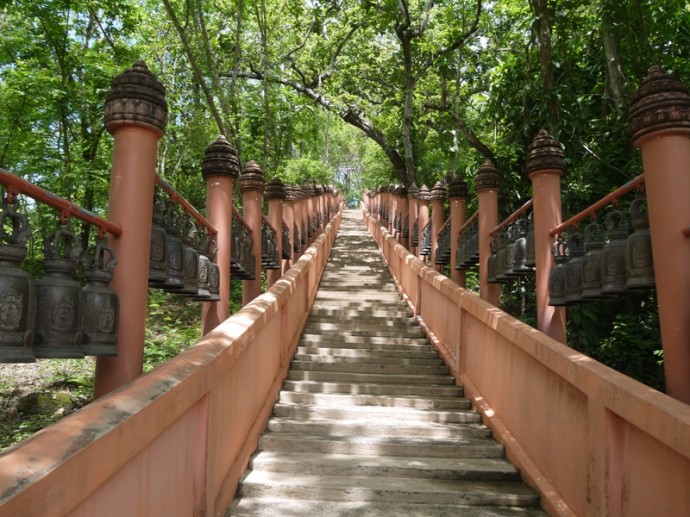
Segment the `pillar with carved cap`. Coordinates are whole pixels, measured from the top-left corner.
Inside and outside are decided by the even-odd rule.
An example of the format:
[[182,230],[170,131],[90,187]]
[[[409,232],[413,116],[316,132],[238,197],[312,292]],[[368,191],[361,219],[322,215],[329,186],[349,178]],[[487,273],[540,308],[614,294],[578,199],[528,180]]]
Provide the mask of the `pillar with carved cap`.
[[564,153],[560,145],[552,136],[542,129],[534,139],[529,148],[526,161],[526,169],[532,184],[533,211],[536,273],[537,323],[538,329],[553,338],[566,344],[566,315],[564,307],[554,307],[549,305],[549,273],[554,264],[552,252],[553,238],[548,233],[562,221],[560,180],[565,171]]
[[122,236],[110,242],[119,262],[110,285],[118,293],[120,305],[118,328],[118,357],[98,357],[96,366],[95,397],[99,397],[131,381],[142,373],[148,289],[148,273],[157,151],[157,146],[166,129],[168,113],[164,87],[148,69],[144,61],[137,61],[132,67],[113,79],[106,101],[105,112],[105,126],[114,138],[108,218],[123,228]]
[[239,184],[243,199],[243,218],[251,230],[252,241],[252,253],[255,259],[254,280],[244,280],[243,284],[242,305],[245,305],[261,294],[261,235],[263,195],[265,184],[264,173],[256,162],[250,161],[245,167],[240,177]]
[[649,70],[633,100],[629,114],[630,128],[635,146],[639,148],[642,154],[655,275],[667,392],[671,396],[690,405],[690,239],[684,236],[682,230],[690,227],[690,94],[687,87],[666,73],[657,65]]
[[463,180],[459,178],[455,178],[448,184],[448,197],[450,204],[451,216],[450,214],[451,224],[451,259],[450,268],[452,280],[462,287],[466,287],[465,272],[460,270],[455,269],[457,264],[456,257],[458,246],[458,231],[466,221],[466,209],[468,190],[467,183]]
[[488,283],[488,259],[491,254],[490,247],[490,233],[498,223],[498,196],[500,185],[500,174],[498,170],[490,160],[486,160],[476,173],[476,188],[478,199],[479,255],[479,267],[480,297],[496,306],[500,304],[500,285]]
[[417,194],[418,208],[418,234],[419,244],[417,252],[417,256],[422,260],[426,260],[421,254],[423,230],[429,221],[429,215],[430,191],[426,185],[422,185]]
[[[282,182],[278,177],[274,177],[266,186],[266,198],[268,201],[268,220],[271,225],[276,231],[276,241],[278,257],[278,264],[282,263],[282,236],[283,214],[283,203],[286,196],[285,188]],[[281,269],[272,269],[267,271],[267,286],[270,287],[283,275]]]
[[431,267],[439,271],[441,270],[441,265],[436,265],[436,258],[438,251],[438,235],[445,221],[444,212],[444,204],[447,193],[446,188],[438,181],[431,190],[430,194],[430,198],[432,210],[431,215],[432,224],[431,233]]
[[412,244],[419,238],[418,231],[415,235],[415,226],[418,221],[418,202],[417,197],[419,190],[415,183],[412,183],[411,186],[407,188],[408,208],[408,216],[409,232],[408,249],[412,254],[417,255],[417,247]]
[[217,140],[208,146],[205,152],[202,165],[202,175],[206,182],[206,218],[219,230],[215,237],[217,248],[215,260],[220,272],[219,293],[220,300],[216,302],[203,302],[202,307],[202,335],[208,333],[229,316],[230,291],[230,277],[232,214],[232,205],[234,184],[239,172],[239,164],[237,152],[222,134]]

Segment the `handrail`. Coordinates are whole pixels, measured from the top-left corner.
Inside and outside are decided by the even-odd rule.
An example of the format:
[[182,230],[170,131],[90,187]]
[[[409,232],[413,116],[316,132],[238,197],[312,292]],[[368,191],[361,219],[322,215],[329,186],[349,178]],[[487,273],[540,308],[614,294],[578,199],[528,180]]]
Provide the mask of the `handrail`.
[[530,199],[495,227],[490,233],[491,236],[495,235],[526,212],[532,207],[533,203],[533,199]]
[[478,218],[479,212],[475,211],[473,215],[468,219],[465,222],[460,228],[458,231],[458,236],[462,235],[467,229],[474,221],[474,220]]
[[171,199],[181,205],[187,213],[191,214],[202,225],[206,228],[209,235],[216,235],[218,232],[217,228],[194,208],[191,204],[170,185],[166,181],[162,179],[160,175],[156,174],[156,184],[164,190],[168,194]]
[[262,221],[273,231],[275,235],[279,235],[277,231],[270,222],[266,215],[262,214]]
[[635,178],[604,197],[569,219],[552,229],[549,233],[550,236],[555,236],[560,234],[569,228],[575,225],[587,217],[595,214],[602,208],[612,203],[633,190],[640,187],[644,184],[644,173]]
[[251,234],[252,230],[248,224],[244,221],[243,217],[237,209],[237,208],[233,206],[232,208],[233,214],[237,219],[240,224]]
[[451,224],[451,219],[449,215],[448,219],[447,219],[439,230],[438,234],[436,235],[440,235],[446,228],[448,226]]
[[60,211],[62,216],[68,217],[73,216],[92,225],[97,226],[101,234],[107,232],[116,237],[122,236],[122,227],[89,211],[78,206],[73,203],[50,192],[21,178],[0,167],[0,183],[8,187],[8,192],[12,194],[23,194]]

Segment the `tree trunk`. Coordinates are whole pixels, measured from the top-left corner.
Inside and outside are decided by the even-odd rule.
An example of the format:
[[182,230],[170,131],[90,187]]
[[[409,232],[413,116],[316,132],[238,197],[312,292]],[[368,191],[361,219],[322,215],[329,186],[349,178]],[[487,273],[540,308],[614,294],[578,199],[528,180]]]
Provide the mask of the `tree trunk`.
[[402,136],[404,152],[404,162],[406,183],[411,184],[415,178],[415,166],[414,149],[412,141],[412,122],[414,94],[416,83],[412,67],[412,60],[411,37],[405,32],[401,31],[397,33],[401,43],[403,54],[405,83],[405,90],[403,110],[402,131]]
[[626,99],[625,83],[616,41],[612,33],[613,22],[610,10],[605,4],[602,11],[601,30],[601,35],[607,67],[608,86],[616,106],[620,111]]
[[555,135],[557,129],[558,113],[558,100],[555,95],[555,85],[551,47],[551,28],[549,19],[548,4],[548,0],[530,0],[530,4],[534,14],[536,16],[537,38],[539,42],[540,68],[542,77],[542,88],[544,95],[547,100],[547,107],[548,119],[546,123],[548,131]]

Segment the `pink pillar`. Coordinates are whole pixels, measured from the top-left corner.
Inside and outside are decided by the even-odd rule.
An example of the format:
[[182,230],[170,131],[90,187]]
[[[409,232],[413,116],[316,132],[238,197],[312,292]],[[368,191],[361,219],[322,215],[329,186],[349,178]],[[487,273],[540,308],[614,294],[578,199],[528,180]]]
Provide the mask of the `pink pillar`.
[[[274,177],[266,186],[266,197],[268,201],[268,217],[269,222],[276,231],[276,241],[278,252],[278,264],[282,264],[282,234],[283,212],[283,201],[286,196],[285,188],[282,182],[278,177]],[[267,270],[267,286],[270,288],[282,275],[281,269]]]
[[486,160],[476,173],[476,190],[478,196],[479,256],[480,297],[498,307],[500,302],[500,285],[488,283],[488,260],[491,253],[490,248],[490,233],[498,223],[498,194],[500,186],[500,174],[498,170],[490,160]]
[[217,229],[218,233],[215,237],[217,248],[215,262],[218,266],[220,275],[219,294],[220,300],[216,302],[203,302],[202,307],[202,335],[207,334],[222,322],[229,317],[230,289],[230,277],[232,213],[232,205],[234,184],[239,172],[239,164],[236,152],[222,134],[215,142],[208,146],[205,152],[202,168],[202,174],[206,182],[206,217]]
[[447,193],[446,188],[439,182],[437,182],[432,189],[430,195],[432,210],[431,217],[432,221],[431,240],[432,245],[431,256],[431,266],[438,271],[441,271],[441,266],[436,264],[436,258],[438,251],[438,235],[445,221],[444,212],[444,204]]
[[450,183],[448,187],[448,197],[450,202],[451,212],[451,262],[450,266],[451,270],[451,279],[462,287],[466,287],[465,271],[456,270],[456,256],[458,248],[458,233],[460,228],[465,223],[466,217],[466,206],[468,190],[466,182],[459,178],[454,178]]
[[413,183],[407,190],[408,204],[408,210],[409,232],[407,249],[414,255],[417,255],[417,247],[412,244],[413,238],[417,238],[412,234],[414,233],[415,223],[417,223],[418,217],[418,202],[417,198],[419,190],[417,186]]
[[294,217],[295,203],[292,186],[285,185],[286,198],[283,204],[283,220],[288,229],[288,231],[290,238],[290,251],[293,258],[283,260],[283,269],[282,267],[283,274],[289,269],[294,262],[295,253],[294,250],[294,242],[297,237],[294,233],[294,229],[295,215]]
[[419,245],[417,251],[417,256],[421,259],[427,261],[420,253],[422,245],[422,239],[423,231],[429,220],[429,211],[430,193],[428,188],[426,185],[422,185],[417,196],[418,204],[418,239]]
[[671,396],[690,405],[690,240],[683,235],[682,230],[690,225],[690,141],[690,96],[685,86],[656,66],[650,69],[633,100],[630,112],[630,126],[635,146],[641,150],[643,162],[659,313],[667,391]]
[[407,239],[405,236],[405,227],[406,223],[409,219],[409,201],[407,197],[407,190],[405,187],[401,187],[400,192],[399,202],[400,210],[400,229],[398,241],[406,248],[409,249],[409,231]]
[[397,241],[399,237],[396,222],[398,218],[399,214],[399,206],[398,202],[399,198],[399,185],[396,185],[392,187],[391,186],[389,191],[390,203],[391,208],[390,213],[389,225],[391,234]]
[[263,195],[265,183],[263,172],[256,162],[250,161],[246,166],[240,177],[240,188],[243,198],[243,218],[251,230],[253,242],[252,253],[255,258],[255,280],[243,280],[242,306],[246,305],[261,294],[261,234]]
[[142,372],[148,289],[148,276],[156,161],[158,140],[163,136],[167,122],[167,105],[165,101],[165,89],[147,68],[143,61],[137,61],[134,66],[114,79],[105,105],[105,121],[107,130],[114,136],[114,142],[108,220],[122,226],[123,234],[110,242],[118,260],[110,286],[116,291],[119,297],[120,309],[118,325],[118,357],[101,357],[97,359],[94,397],[98,398],[138,377]]
[[561,202],[560,179],[565,170],[564,154],[559,143],[544,130],[541,130],[532,142],[528,151],[526,169],[532,182],[533,212],[535,244],[537,315],[537,324],[540,331],[565,344],[566,340],[566,313],[564,307],[554,307],[549,305],[549,290],[548,285],[549,273],[554,264],[552,252],[553,238],[548,233],[561,222]]
[[295,201],[294,204],[294,221],[297,228],[297,232],[294,237],[295,240],[298,244],[300,251],[293,253],[293,263],[304,253],[305,246],[302,242],[303,216],[304,196],[300,186],[293,186],[292,190]]

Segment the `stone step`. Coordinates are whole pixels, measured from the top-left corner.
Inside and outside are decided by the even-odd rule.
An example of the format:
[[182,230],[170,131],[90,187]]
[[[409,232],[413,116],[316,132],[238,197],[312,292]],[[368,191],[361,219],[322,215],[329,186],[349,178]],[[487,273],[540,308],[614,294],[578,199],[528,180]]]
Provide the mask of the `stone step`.
[[260,496],[281,497],[285,496],[308,499],[321,499],[333,501],[364,501],[445,504],[484,505],[533,506],[538,504],[539,498],[531,489],[516,481],[475,481],[435,479],[356,476],[319,476],[303,474],[298,472],[287,476],[280,473],[258,470],[254,470],[243,480],[240,490],[241,496],[255,497]]
[[408,419],[420,422],[446,423],[465,424],[470,423],[474,424],[481,422],[480,416],[473,411],[461,410],[448,411],[376,406],[324,406],[304,404],[286,404],[279,401],[274,407],[274,416],[297,419],[308,419],[312,417],[327,419],[367,420],[374,419]]
[[307,346],[326,346],[332,348],[346,348],[359,349],[411,351],[432,350],[430,343],[426,338],[410,338],[390,337],[360,336],[304,333],[301,338],[300,344]]
[[313,354],[300,353],[299,350],[293,359],[305,362],[328,364],[386,364],[410,366],[414,365],[419,366],[438,366],[443,365],[443,361],[439,357],[417,358],[404,358],[379,356],[373,353],[368,355],[355,357]]
[[264,497],[256,498],[244,497],[231,505],[228,515],[239,517],[361,517],[365,515],[380,517],[450,517],[454,516],[471,517],[544,517],[544,513],[539,508],[498,506],[476,506],[432,504],[433,503],[419,504],[392,502],[328,501],[320,499],[298,500],[290,498]]
[[342,406],[346,405],[363,406],[380,406],[402,408],[427,409],[448,409],[467,410],[471,409],[471,404],[468,399],[457,397],[421,397],[359,394],[319,394],[294,392],[285,390],[280,393],[279,398],[280,403],[317,405],[322,406]]
[[462,397],[462,388],[450,384],[445,386],[398,384],[391,384],[348,382],[326,382],[290,380],[286,380],[282,389],[302,393],[330,393],[376,395],[430,397]]
[[415,456],[427,458],[504,458],[504,448],[493,440],[485,438],[470,438],[450,440],[436,438],[407,436],[403,437],[354,435],[355,436],[308,435],[280,432],[268,432],[260,437],[259,450],[266,450],[299,453],[316,453],[397,456]]
[[343,298],[344,299],[315,300],[311,309],[327,309],[346,310],[357,311],[361,313],[369,313],[375,311],[409,311],[407,304],[401,300],[393,302],[370,302],[354,301]]
[[416,334],[420,334],[421,330],[416,319],[410,317],[392,318],[372,317],[364,313],[356,319],[341,319],[328,316],[321,316],[311,314],[307,321],[306,326],[317,326],[322,330],[337,330],[341,331],[358,330],[386,331],[393,330],[398,330],[408,332],[413,329]]
[[491,430],[481,424],[446,424],[420,421],[412,422],[405,420],[388,419],[384,421],[351,420],[345,419],[335,421],[331,419],[313,417],[308,420],[277,417],[272,417],[268,423],[267,430],[274,432],[283,432],[310,435],[338,436],[397,437],[404,438],[417,437],[429,440],[438,438],[447,439],[483,438],[491,436]]
[[310,314],[310,318],[313,316],[320,317],[343,318],[357,318],[363,316],[368,316],[371,318],[389,319],[394,318],[411,318],[412,315],[410,311],[401,307],[389,310],[372,309],[361,309],[363,310],[331,307],[321,307],[317,306],[312,308]]
[[372,364],[366,363],[362,364],[354,363],[318,363],[306,361],[293,360],[290,367],[296,371],[352,373],[371,374],[384,374],[388,373],[396,375],[404,374],[417,375],[437,375],[441,376],[448,375],[449,371],[448,367],[444,365],[424,366],[426,365],[382,364]]
[[426,458],[422,461],[417,457],[386,456],[381,454],[375,456],[359,455],[311,453],[297,453],[274,451],[262,451],[251,460],[251,469],[273,472],[298,472],[303,475],[400,477],[434,479],[479,480],[490,480],[499,481],[519,479],[518,470],[505,459],[469,458]]
[[440,375],[419,375],[403,374],[381,373],[361,373],[329,371],[315,371],[295,370],[291,369],[288,373],[288,380],[300,380],[342,382],[370,383],[393,384],[428,385],[434,386],[443,385],[454,385],[454,381],[450,376]]
[[421,338],[425,335],[422,329],[418,327],[403,328],[399,330],[394,329],[382,330],[373,325],[341,323],[312,323],[308,322],[303,332],[311,334],[322,334],[338,336],[339,335],[355,336],[378,337],[405,338]]
[[346,300],[350,302],[355,301],[360,301],[372,303],[375,302],[377,303],[382,301],[391,303],[401,301],[400,295],[396,292],[384,293],[373,290],[369,292],[360,292],[354,293],[346,291],[340,291],[331,290],[327,291],[318,291],[315,300]]
[[374,348],[356,349],[337,347],[303,346],[299,346],[297,350],[297,355],[302,354],[313,355],[322,357],[327,356],[331,356],[339,358],[353,358],[360,359],[367,363],[367,358],[388,358],[411,359],[438,359],[438,354],[430,348],[427,350],[395,350]]

